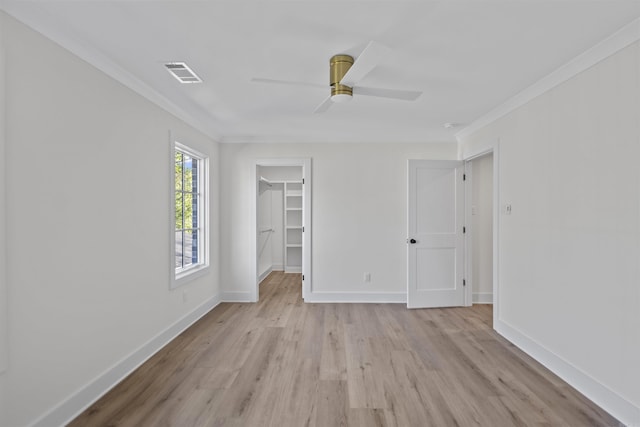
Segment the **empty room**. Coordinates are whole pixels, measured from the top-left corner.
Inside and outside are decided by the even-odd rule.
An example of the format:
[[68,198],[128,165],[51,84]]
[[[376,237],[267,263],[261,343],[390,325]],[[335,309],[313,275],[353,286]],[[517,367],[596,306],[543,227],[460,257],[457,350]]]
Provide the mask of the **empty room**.
[[640,426],[640,166],[640,1],[630,0],[366,0],[345,2],[312,0],[23,1],[0,0],[0,427],[117,426],[494,426]]

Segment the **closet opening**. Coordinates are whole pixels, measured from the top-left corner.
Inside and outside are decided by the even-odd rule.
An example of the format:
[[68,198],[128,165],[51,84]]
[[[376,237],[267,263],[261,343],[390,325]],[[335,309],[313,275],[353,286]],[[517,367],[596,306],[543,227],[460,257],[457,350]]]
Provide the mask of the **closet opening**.
[[310,289],[310,238],[311,234],[310,219],[310,159],[269,159],[256,162],[255,173],[256,202],[255,207],[256,283],[253,301],[259,301],[260,285],[272,271],[281,271],[287,273],[299,273],[303,299]]
[[465,158],[467,175],[465,208],[466,212],[466,224],[470,227],[466,242],[466,268],[467,290],[466,305],[479,304],[485,304],[490,305],[493,316],[493,324],[494,330],[498,323],[499,301],[499,240],[498,235],[501,210],[499,196],[500,192],[499,169],[499,144],[497,142],[489,148],[472,154]]

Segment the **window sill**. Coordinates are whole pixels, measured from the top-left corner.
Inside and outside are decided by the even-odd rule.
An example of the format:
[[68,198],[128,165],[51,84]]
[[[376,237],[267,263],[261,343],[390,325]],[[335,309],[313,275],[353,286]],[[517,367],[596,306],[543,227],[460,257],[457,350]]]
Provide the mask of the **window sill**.
[[171,289],[177,288],[191,281],[203,276],[209,272],[210,265],[206,264],[195,266],[174,274],[173,280],[171,282]]

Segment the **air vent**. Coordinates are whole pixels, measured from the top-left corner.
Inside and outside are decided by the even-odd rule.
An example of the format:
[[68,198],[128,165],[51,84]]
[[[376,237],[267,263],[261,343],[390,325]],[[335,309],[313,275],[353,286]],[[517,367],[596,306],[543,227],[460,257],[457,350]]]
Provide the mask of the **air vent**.
[[167,69],[176,79],[182,83],[201,83],[202,79],[195,74],[189,67],[186,63],[182,62],[174,62],[170,63],[166,63],[164,64]]

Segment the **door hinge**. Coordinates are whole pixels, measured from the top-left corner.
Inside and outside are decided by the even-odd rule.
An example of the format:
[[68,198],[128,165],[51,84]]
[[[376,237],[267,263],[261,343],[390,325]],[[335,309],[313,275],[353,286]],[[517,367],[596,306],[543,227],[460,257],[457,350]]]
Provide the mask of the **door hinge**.
[[463,174],[463,181],[466,181],[466,174]]
[[304,233],[305,229],[303,225],[302,230],[303,234]]
[[466,286],[466,281],[467,280],[463,279],[463,286]]
[[466,233],[466,228],[467,227],[463,226],[463,234]]
[[302,275],[302,279],[304,282],[304,275]]
[[304,177],[302,180],[302,184],[306,183],[305,182]]

